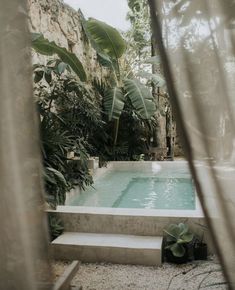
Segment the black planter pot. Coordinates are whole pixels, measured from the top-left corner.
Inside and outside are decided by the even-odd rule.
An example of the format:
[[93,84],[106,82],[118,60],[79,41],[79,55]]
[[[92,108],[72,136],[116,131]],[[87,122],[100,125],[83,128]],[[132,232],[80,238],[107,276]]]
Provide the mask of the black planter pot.
[[207,244],[203,243],[199,243],[201,244],[195,244],[194,247],[194,259],[197,260],[207,260],[208,251],[207,250]]
[[171,250],[167,249],[166,248],[165,253],[166,261],[170,263],[180,264],[187,263],[189,259],[188,253],[188,249],[186,248],[184,249],[186,250],[184,256],[180,257],[177,257],[172,254]]

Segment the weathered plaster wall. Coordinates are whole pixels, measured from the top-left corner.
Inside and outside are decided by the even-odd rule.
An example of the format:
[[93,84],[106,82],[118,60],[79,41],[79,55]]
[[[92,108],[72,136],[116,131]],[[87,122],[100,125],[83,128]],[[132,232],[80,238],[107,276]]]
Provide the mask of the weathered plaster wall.
[[[81,17],[79,12],[59,0],[28,0],[29,4],[30,25],[31,31],[41,33],[51,41],[55,41],[59,45],[66,48],[70,51],[76,54],[84,66],[87,73],[88,78],[96,77],[101,78],[105,75],[105,69],[98,64],[95,51],[91,47],[86,40],[86,37],[81,24]],[[33,53],[33,62],[45,63],[46,59],[45,57]]]

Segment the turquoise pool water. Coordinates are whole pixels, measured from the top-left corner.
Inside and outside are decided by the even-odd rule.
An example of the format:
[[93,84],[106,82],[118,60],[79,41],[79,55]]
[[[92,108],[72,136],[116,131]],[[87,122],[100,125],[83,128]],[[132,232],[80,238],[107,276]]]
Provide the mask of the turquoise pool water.
[[137,169],[129,171],[127,170],[111,170],[96,180],[95,181],[93,187],[88,188],[78,196],[74,197],[69,204],[71,205],[103,207],[124,208],[174,209],[189,210],[195,209],[195,191],[190,173],[186,167],[176,169],[168,168],[156,170],[145,170]]

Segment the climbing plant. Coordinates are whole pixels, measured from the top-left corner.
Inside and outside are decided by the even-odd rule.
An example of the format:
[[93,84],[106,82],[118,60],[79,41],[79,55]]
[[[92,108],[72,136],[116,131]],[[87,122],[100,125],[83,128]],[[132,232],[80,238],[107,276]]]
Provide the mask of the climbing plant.
[[144,60],[148,59],[151,55],[151,33],[150,20],[149,9],[147,0],[127,0],[129,9],[127,14],[127,18],[131,24],[130,29],[124,34],[125,40],[126,38],[128,44],[127,49],[128,62],[134,72],[138,71],[142,69],[146,66]]

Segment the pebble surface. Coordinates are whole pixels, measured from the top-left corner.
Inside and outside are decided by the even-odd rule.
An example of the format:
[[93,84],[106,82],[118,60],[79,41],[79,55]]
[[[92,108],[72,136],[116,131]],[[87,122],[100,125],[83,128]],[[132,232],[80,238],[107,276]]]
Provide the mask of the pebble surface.
[[[209,261],[196,261],[182,265],[176,265],[165,263],[160,267],[132,266],[134,265],[101,264],[81,263],[79,270],[74,278],[72,282],[72,286],[82,286],[82,290],[195,290],[199,289],[220,290],[224,290],[228,288],[223,284],[224,280],[219,263],[214,259],[211,258]],[[61,275],[66,264],[62,262],[56,262],[54,265],[54,269],[57,275]],[[213,285],[219,283],[219,285]]]

